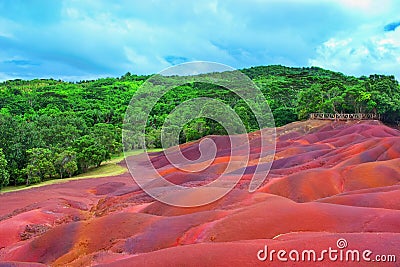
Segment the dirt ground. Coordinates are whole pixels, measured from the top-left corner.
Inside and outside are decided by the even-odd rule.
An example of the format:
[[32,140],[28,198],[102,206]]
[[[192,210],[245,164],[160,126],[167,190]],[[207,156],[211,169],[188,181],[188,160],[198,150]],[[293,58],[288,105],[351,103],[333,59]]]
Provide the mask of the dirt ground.
[[[397,262],[400,258],[400,132],[375,121],[347,122],[306,121],[293,123],[277,129],[276,154],[260,155],[261,133],[257,132],[249,134],[251,154],[239,183],[229,194],[215,202],[195,208],[179,208],[156,201],[137,186],[129,173],[103,178],[77,180],[19,191],[0,195],[0,261],[9,264],[29,263],[33,266],[49,265],[56,266],[92,266],[96,265],[131,266],[251,266],[257,265],[282,266],[275,253],[262,261],[257,256],[265,256],[266,250],[311,250],[320,251],[331,248],[345,253],[347,249],[372,250],[371,260],[377,255],[397,255]],[[169,163],[162,152],[152,153],[152,164],[164,178],[176,184],[189,186],[208,184],[224,171],[229,161],[243,162],[240,156],[230,158],[229,140],[225,137],[211,137],[218,148],[214,162],[203,171],[189,174],[178,170]],[[254,193],[249,193],[248,186],[257,166],[270,163],[273,162],[266,180]],[[199,158],[199,141],[180,146],[186,158]],[[351,266],[357,264],[338,259],[334,261],[326,257],[320,261],[325,266]],[[375,262],[373,266],[396,266],[396,263],[381,263]],[[174,192],[165,188],[164,193],[166,197],[175,197]],[[291,266],[303,266],[306,261],[291,261]],[[185,195],[189,199],[199,196]],[[127,160],[141,160],[133,157]],[[236,152],[243,148],[235,147]]]

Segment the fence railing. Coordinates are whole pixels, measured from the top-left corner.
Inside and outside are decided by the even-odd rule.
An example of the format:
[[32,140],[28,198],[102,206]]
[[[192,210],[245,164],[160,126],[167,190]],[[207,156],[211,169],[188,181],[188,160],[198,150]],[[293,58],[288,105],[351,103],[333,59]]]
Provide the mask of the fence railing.
[[330,113],[310,113],[309,119],[320,120],[380,120],[380,114],[368,113],[358,113],[350,114],[336,113],[338,114]]

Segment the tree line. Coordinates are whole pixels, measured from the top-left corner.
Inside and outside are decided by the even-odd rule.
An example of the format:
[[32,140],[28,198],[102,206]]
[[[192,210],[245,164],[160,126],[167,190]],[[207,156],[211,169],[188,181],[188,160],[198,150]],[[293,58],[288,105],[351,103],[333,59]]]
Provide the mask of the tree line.
[[[245,102],[234,93],[222,87],[207,83],[194,82],[178,86],[169,91],[154,106],[147,121],[145,136],[132,136],[132,140],[126,144],[121,143],[122,124],[126,109],[133,95],[150,76],[139,76],[128,73],[121,77],[75,82],[65,82],[51,79],[19,80],[11,80],[0,83],[0,186],[37,183],[49,179],[69,177],[86,171],[90,168],[98,166],[114,154],[121,152],[122,148],[131,149],[161,147],[161,128],[167,116],[182,102],[198,97],[207,97],[218,99],[232,108],[244,123],[247,132],[258,130],[257,120]],[[276,127],[301,119],[305,119],[311,112],[346,113],[379,113],[387,123],[400,123],[400,87],[393,75],[376,75],[357,77],[349,76],[315,67],[307,68],[291,68],[275,65],[248,68],[241,71],[252,79],[264,95],[273,113]],[[214,120],[207,118],[197,118],[185,124],[179,135],[179,143],[191,141],[212,134],[226,134],[224,127]]]

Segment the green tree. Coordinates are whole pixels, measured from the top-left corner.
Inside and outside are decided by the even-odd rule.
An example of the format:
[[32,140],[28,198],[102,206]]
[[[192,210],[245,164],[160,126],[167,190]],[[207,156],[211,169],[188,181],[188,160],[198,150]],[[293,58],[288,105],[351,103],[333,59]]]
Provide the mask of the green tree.
[[121,152],[121,130],[117,127],[111,124],[103,123],[97,123],[92,129],[91,134],[97,141],[100,144],[107,150],[107,154],[106,159],[110,158],[112,154],[115,154]]
[[51,150],[44,148],[33,148],[26,151],[28,156],[28,163],[26,169],[25,169],[27,177],[26,184],[28,185],[32,183],[40,182],[46,179],[51,179],[56,174],[55,169],[53,163],[53,154]]
[[373,113],[378,113],[384,116],[384,120],[385,119],[390,122],[394,122],[400,119],[400,88],[398,83],[393,76],[377,75],[371,75],[366,82],[366,91],[371,94],[370,98],[367,104]]
[[1,148],[0,149],[0,189],[4,188],[3,187],[8,185],[9,181],[9,174],[7,168],[7,161],[3,152]]
[[85,172],[92,166],[100,166],[103,161],[110,159],[110,155],[106,147],[103,145],[95,138],[91,135],[85,135],[76,140],[75,145],[75,150],[77,154],[77,158],[78,166],[81,172]]
[[60,176],[60,178],[63,178],[63,174],[65,173],[70,177],[78,170],[77,161],[77,156],[75,151],[69,150],[67,149],[56,155],[54,165]]
[[338,113],[343,112],[343,108],[342,104],[345,102],[346,94],[346,93],[342,84],[338,82],[334,81],[336,82],[330,82],[327,89],[325,89],[324,100],[323,105],[325,110],[329,112]]
[[187,142],[199,139],[208,134],[209,134],[210,129],[206,122],[205,118],[198,118],[191,121],[184,126],[183,133],[185,138],[185,142]]
[[313,84],[312,86],[300,92],[298,98],[297,111],[298,109],[299,118],[302,119],[307,118],[308,114],[314,112],[324,112],[323,108],[324,98],[324,93],[322,89],[322,86],[318,84]]

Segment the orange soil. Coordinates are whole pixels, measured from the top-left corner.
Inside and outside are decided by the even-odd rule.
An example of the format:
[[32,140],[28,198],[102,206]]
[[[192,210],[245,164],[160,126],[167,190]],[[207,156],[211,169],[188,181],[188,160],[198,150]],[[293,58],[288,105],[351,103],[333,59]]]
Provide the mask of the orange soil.
[[[223,198],[210,204],[194,208],[177,208],[156,201],[140,190],[128,173],[117,176],[95,179],[87,179],[29,189],[0,195],[0,260],[7,266],[66,266],[108,265],[115,266],[247,266],[261,265],[282,266],[279,260],[260,262],[256,253],[266,245],[271,249],[300,250],[309,249],[322,250],[331,247],[337,249],[336,242],[339,238],[346,238],[349,249],[370,250],[375,254],[394,254],[400,262],[400,132],[375,121],[349,122],[307,121],[293,123],[277,129],[276,152],[271,170],[266,180],[256,192],[250,194],[247,189],[259,159],[260,132],[249,134],[251,141],[250,161],[238,185]],[[162,152],[151,154],[153,164],[166,179],[181,185],[205,184],[224,171],[229,160],[242,161],[242,157],[230,158],[228,137],[212,136],[218,148],[217,157],[211,165],[202,172],[189,174],[177,170],[169,164]],[[183,155],[192,159],[199,157],[198,142],[182,145]],[[351,266],[357,263],[334,262],[326,260],[320,266]],[[289,266],[303,266],[305,262],[289,262]],[[396,266],[396,263],[380,263],[384,266]],[[267,165],[271,158],[265,157],[262,162]],[[165,193],[174,198],[174,191]],[[199,197],[192,195],[185,195],[186,198]],[[376,261],[372,266],[380,266]]]

